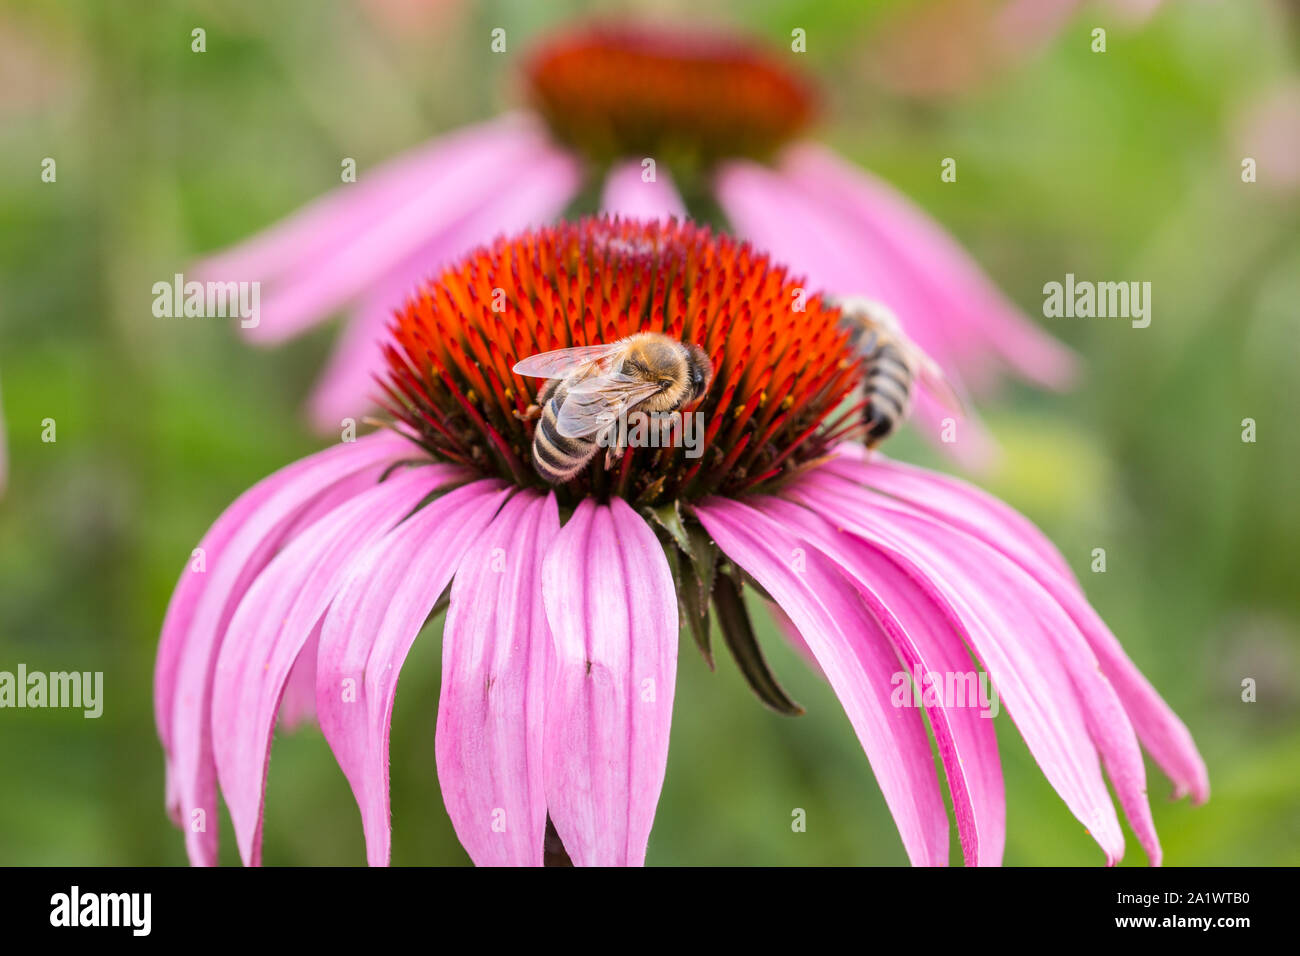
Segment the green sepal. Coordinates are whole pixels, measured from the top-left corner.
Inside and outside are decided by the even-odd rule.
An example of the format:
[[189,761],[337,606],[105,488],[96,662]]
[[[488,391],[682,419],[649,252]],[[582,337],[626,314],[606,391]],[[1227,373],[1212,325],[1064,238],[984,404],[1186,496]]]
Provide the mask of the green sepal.
[[743,599],[740,582],[730,574],[718,574],[713,590],[713,604],[724,639],[743,676],[760,701],[774,711],[787,715],[802,715],[805,709],[788,696],[770,670],[758,644]]
[[[679,587],[679,602],[689,608],[691,614],[690,625],[699,642],[699,631],[703,629],[706,642],[709,627],[708,612],[718,563],[719,551],[699,521],[685,519],[676,501],[658,507],[645,509],[646,515],[670,537],[677,547],[689,559],[693,574],[688,575],[683,568],[682,583]],[[687,577],[693,578],[696,584],[695,594],[686,594]],[[712,668],[712,658],[710,653],[705,655]]]
[[711,646],[711,638],[707,603],[701,606],[698,597],[701,588],[688,558],[676,544],[661,534],[660,541],[671,570],[677,597],[680,628],[690,631],[710,670],[715,669]]
[[692,548],[692,543],[681,512],[677,502],[673,501],[654,508],[645,509],[648,514],[656,524],[667,531],[679,548],[687,554],[691,556]]
[[691,542],[691,549],[687,552],[691,557],[699,587],[700,603],[703,613],[707,614],[717,572],[719,551],[704,528],[697,523],[687,524],[687,533]]

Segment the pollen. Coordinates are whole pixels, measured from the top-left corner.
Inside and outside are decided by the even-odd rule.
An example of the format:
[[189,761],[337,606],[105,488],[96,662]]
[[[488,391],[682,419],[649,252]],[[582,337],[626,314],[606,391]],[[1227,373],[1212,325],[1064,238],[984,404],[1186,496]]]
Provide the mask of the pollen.
[[729,36],[679,32],[664,27],[620,27],[600,25],[557,36],[533,53],[526,70],[527,95],[558,139],[602,163],[622,157],[653,157],[677,169],[707,168],[720,158],[739,156],[763,159],[804,130],[814,117],[815,109],[811,88],[772,53]]
[[481,248],[416,290],[395,314],[385,347],[388,369],[381,382],[381,403],[436,460],[458,463],[523,486],[546,488],[527,455],[538,419],[528,413],[545,381],[517,376],[511,369],[520,358],[555,349],[610,343],[639,332],[658,332],[701,347],[711,358],[715,375],[705,394],[681,413],[698,416],[695,446],[634,447],[607,468],[603,453],[557,492],[570,505],[585,496],[621,496],[638,505],[774,489],[824,454],[842,428],[834,414],[858,386],[860,374],[838,320],[839,310],[814,295],[798,313],[789,306],[802,281],[745,244],[692,223],[635,221],[600,217],[538,229]]

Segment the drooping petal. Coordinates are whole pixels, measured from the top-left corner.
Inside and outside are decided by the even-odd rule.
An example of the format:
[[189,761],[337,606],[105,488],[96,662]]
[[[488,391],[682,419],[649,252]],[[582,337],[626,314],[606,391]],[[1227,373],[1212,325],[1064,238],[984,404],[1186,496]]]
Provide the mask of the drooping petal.
[[859,483],[879,489],[986,542],[1015,561],[1065,608],[1097,657],[1103,673],[1114,686],[1141,741],[1165,773],[1174,781],[1176,798],[1190,793],[1197,804],[1209,797],[1208,773],[1189,731],[1127,655],[1120,643],[1085,597],[1067,563],[1054,546],[1031,522],[985,492],[958,480],[875,456],[868,465],[838,457],[829,462],[826,468]]
[[938,607],[948,607],[950,619],[983,665],[1045,776],[1114,864],[1123,856],[1124,839],[1101,773],[1097,750],[1089,730],[1089,718],[1061,651],[1065,636],[1078,632],[1061,607],[1012,561],[968,535],[955,533],[917,514],[886,509],[864,492],[856,492],[841,479],[812,474],[788,490],[788,496],[809,505],[853,533],[906,571]]
[[977,473],[991,471],[1000,458],[1002,448],[975,409],[969,404],[957,412],[923,387],[915,388],[915,399],[911,414],[922,437],[965,469]]
[[1004,503],[966,482],[887,458],[879,452],[868,452],[861,445],[845,444],[838,447],[836,456],[825,463],[828,469],[858,483],[888,494],[1000,548],[1024,567],[1043,562],[1063,577],[1073,580],[1073,573],[1055,546],[1025,517]]
[[351,786],[361,811],[369,864],[379,866],[389,863],[391,840],[389,806],[389,732],[398,678],[405,658],[438,599],[450,581],[464,553],[486,529],[508,492],[502,482],[482,479],[438,497],[388,533],[374,540],[361,551],[320,626],[320,651],[317,663],[317,710],[321,728]]
[[892,262],[937,301],[940,309],[928,319],[955,336],[970,333],[981,347],[991,349],[1023,379],[1050,388],[1066,387],[1078,373],[1075,355],[1028,320],[996,286],[963,248],[935,221],[893,187],[816,144],[805,142],[788,149],[781,163],[781,170],[803,189],[853,216],[859,235],[871,234],[893,251]]
[[543,779],[543,727],[552,645],[542,597],[541,572],[543,557],[561,528],[555,497],[524,491],[509,501],[458,565],[443,635],[442,680],[436,738],[438,776],[446,808],[462,845],[477,865],[542,865],[547,811]]
[[577,169],[571,160],[561,155],[548,160],[544,154],[529,162],[528,168],[505,183],[479,207],[442,232],[369,288],[339,341],[327,367],[311,396],[309,410],[313,424],[322,431],[337,428],[341,418],[360,414],[373,406],[377,377],[388,368],[382,352],[385,328],[420,283],[469,249],[501,233],[509,234],[548,222],[560,213],[577,188]]
[[556,829],[575,865],[642,865],[665,772],[677,665],[678,613],[671,571],[651,528],[619,497],[602,506],[585,498],[553,543],[543,565],[543,595],[556,655],[546,709],[544,774],[547,803]]
[[[1116,691],[1102,672],[1096,657],[1066,608],[1012,561],[990,546],[979,541],[971,550],[970,568],[1004,567],[1013,581],[1021,587],[1021,600],[1030,595],[1037,601],[1054,602],[1067,624],[1058,619],[1050,631],[1058,655],[1077,692],[1088,730],[1098,750],[1128,819],[1153,865],[1159,865],[1162,856],[1147,796],[1145,770],[1136,734]],[[912,524],[912,530],[931,537],[936,545],[957,554],[970,546],[963,540],[960,548],[954,548],[951,535],[941,522],[918,514],[909,508],[880,499],[876,503],[894,519]],[[1037,619],[1047,619],[1040,610]]]
[[817,661],[816,657],[794,623],[778,604],[767,602],[767,608],[776,627],[804,661],[813,671],[824,679],[825,675]]
[[757,581],[791,618],[808,644],[851,721],[897,825],[910,860],[917,865],[946,865],[948,858],[948,822],[924,724],[917,709],[892,706],[889,695],[900,663],[888,641],[880,637],[876,622],[863,603],[856,587],[809,539],[799,537],[767,515],[745,504],[720,498],[707,498],[695,506],[695,513],[723,552]]
[[[434,240],[509,186],[534,157],[543,163],[547,152],[559,157],[532,120],[512,117],[461,132],[392,162],[394,167],[360,175],[357,184],[346,184],[267,233],[197,266],[199,278],[209,281],[260,281],[259,321],[243,330],[254,341],[273,343],[298,334],[391,270],[424,244]],[[491,234],[472,238],[475,242],[489,239]]]
[[353,571],[348,567],[367,545],[401,520],[430,492],[461,474],[461,470],[439,464],[399,471],[380,484],[335,509],[304,530],[266,566],[244,595],[226,630],[213,675],[211,713],[213,755],[222,791],[229,809],[242,859],[249,865],[259,864],[265,779],[272,734],[286,679],[302,648],[313,635],[326,608]]
[[322,500],[333,500],[331,491],[354,475],[371,470],[371,478],[378,479],[378,469],[410,444],[395,434],[383,432],[333,447],[287,467],[259,483],[236,500],[207,532],[179,579],[164,620],[155,669],[155,717],[167,757],[167,797],[169,813],[186,831],[187,852],[193,864],[214,865],[217,849],[216,777],[211,752],[209,709],[212,670],[227,625],[241,597],[293,528],[296,520]]
[[685,206],[667,169],[656,168],[650,181],[644,179],[645,169],[641,160],[629,160],[613,165],[605,180],[601,206],[603,212],[628,218],[643,219],[667,219],[674,216],[681,220],[686,217]]
[[410,197],[413,190],[457,166],[476,161],[481,156],[510,150],[535,136],[532,122],[519,115],[509,115],[453,132],[421,144],[371,170],[360,170],[357,182],[337,188],[261,232],[199,262],[194,269],[200,279],[272,281],[307,260],[315,259],[346,241],[365,224],[390,213]]
[[[539,142],[528,148],[483,157],[479,162],[458,167],[414,193],[387,218],[361,228],[338,249],[299,266],[278,280],[262,301],[262,321],[253,331],[266,341],[280,340],[315,322],[375,283],[429,240],[443,234],[495,198],[525,186],[552,186],[557,192],[570,194],[578,181],[576,160]],[[490,233],[475,238],[480,241],[490,238]]]
[[873,617],[879,622],[881,637],[889,640],[917,680],[948,778],[966,865],[1000,865],[1005,842],[1005,797],[993,720],[976,692],[968,699],[951,699],[943,694],[947,687],[975,690],[978,685],[961,634],[952,627],[945,614],[900,568],[850,535],[835,529],[829,522],[808,509],[778,498],[757,498],[753,506],[814,543],[856,581]]
[[314,632],[300,652],[286,680],[279,711],[280,726],[287,730],[295,730],[313,720],[315,715],[316,661],[318,654],[318,637]]
[[360,415],[373,406],[372,396],[376,390],[375,375],[384,369],[383,346],[386,328],[406,295],[413,290],[420,274],[404,273],[387,277],[364,297],[354,309],[340,333],[331,354],[308,399],[306,413],[312,427],[320,432],[340,428],[343,419]]

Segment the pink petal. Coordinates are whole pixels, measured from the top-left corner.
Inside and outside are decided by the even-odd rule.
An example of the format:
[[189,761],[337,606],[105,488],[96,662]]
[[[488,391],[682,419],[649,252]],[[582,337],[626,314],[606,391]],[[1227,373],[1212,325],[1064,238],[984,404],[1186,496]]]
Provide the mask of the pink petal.
[[843,480],[814,474],[789,489],[788,496],[805,503],[855,535],[905,570],[938,607],[947,607],[951,624],[962,631],[973,653],[980,659],[1045,776],[1104,851],[1111,865],[1122,857],[1124,841],[1101,771],[1084,709],[1063,659],[1047,650],[1058,645],[1058,635],[1078,633],[1062,609],[1010,560],[973,539],[915,514],[885,508],[868,494],[850,489]]
[[950,334],[977,336],[981,347],[990,347],[1025,380],[1050,388],[1064,388],[1077,374],[1077,361],[1073,353],[1033,324],[1008,300],[962,247],[931,217],[887,183],[854,166],[818,144],[802,143],[790,149],[781,162],[782,171],[803,189],[851,215],[861,236],[872,235],[892,248],[896,265],[910,273],[911,280],[934,296],[940,308],[929,318]]
[[169,813],[185,830],[190,861],[208,866],[216,862],[217,841],[216,781],[211,752],[209,709],[212,670],[227,623],[241,597],[293,527],[294,520],[351,475],[372,469],[371,478],[377,480],[380,464],[400,454],[408,442],[392,433],[383,432],[333,447],[280,470],[245,493],[226,510],[200,542],[204,555],[204,571],[197,572],[192,558],[179,578],[164,620],[155,669],[155,712],[158,731],[168,757],[167,789]]
[[766,606],[776,627],[804,661],[816,674],[825,679],[825,675],[817,661],[816,657],[794,623],[778,604],[766,601]]
[[[971,673],[971,662],[960,633],[951,626],[945,614],[899,567],[849,534],[840,532],[812,511],[776,497],[755,499],[754,507],[813,543],[856,581],[867,607],[879,625],[877,635],[892,644],[910,673],[921,677],[920,688],[931,678],[942,688],[949,675]],[[948,778],[966,865],[1000,865],[1005,842],[1005,797],[993,721],[979,709],[979,701],[940,700],[925,705]]]
[[391,845],[389,805],[389,731],[397,684],[404,659],[467,549],[483,534],[508,492],[500,481],[480,480],[436,498],[397,527],[361,550],[320,626],[320,651],[317,663],[317,709],[321,727],[359,803],[367,845],[367,859],[371,865],[388,865]]
[[300,652],[286,680],[279,712],[280,726],[287,731],[295,730],[312,721],[315,714],[316,665],[318,653],[318,637],[314,632]]
[[[933,531],[937,545],[955,554],[970,551],[970,567],[1001,567],[1018,589],[1018,599],[1030,610],[1037,606],[1036,619],[1048,624],[1057,653],[1077,692],[1089,733],[1100,754],[1126,814],[1153,865],[1160,865],[1161,852],[1146,794],[1145,770],[1137,737],[1114,688],[1102,674],[1096,658],[1072,618],[1065,618],[1069,608],[1049,593],[1042,591],[1038,583],[1003,553],[935,519],[923,515],[911,508],[874,495],[869,498],[888,518],[912,523],[912,530]],[[869,500],[854,488],[841,486],[846,495],[867,504]],[[824,485],[828,490],[835,487],[834,480]]]
[[642,865],[665,772],[677,665],[678,613],[672,575],[660,545],[650,527],[621,499],[615,498],[605,507],[585,498],[551,545],[542,568],[543,596],[556,654],[546,711],[544,775],[547,802],[555,828],[575,865]]
[[966,483],[874,455],[867,466],[839,458],[828,463],[827,468],[854,481],[884,491],[989,544],[1020,564],[1069,614],[1100,663],[1102,673],[1112,682],[1140,739],[1161,768],[1176,784],[1175,798],[1190,793],[1197,804],[1208,798],[1209,786],[1206,767],[1187,728],[1127,656],[1120,643],[1086,599],[1068,565],[1048,539],[1033,524],[1000,501]]
[[987,472],[995,467],[1001,455],[1001,447],[972,406],[968,404],[958,413],[922,388],[917,389],[911,417],[916,421],[920,435],[933,447],[947,455],[961,467],[974,472]]
[[442,682],[436,737],[438,775],[446,808],[462,844],[477,865],[542,865],[547,809],[543,781],[543,724],[552,642],[542,599],[542,558],[561,529],[555,497],[525,491],[510,500],[458,565],[443,635]]
[[845,444],[838,449],[839,455],[826,464],[829,469],[853,481],[890,495],[990,543],[998,542],[1000,549],[1026,567],[1041,562],[1065,578],[1073,580],[1073,573],[1055,546],[1024,516],[996,498],[961,480],[887,458],[879,452],[868,453],[859,446]]
[[238,604],[222,643],[212,681],[212,746],[218,778],[231,816],[243,861],[250,866],[260,862],[260,842],[266,769],[274,724],[289,671],[315,630],[331,600],[355,570],[349,567],[364,548],[403,518],[431,491],[462,474],[459,470],[438,464],[399,471],[382,483],[343,504],[306,529],[267,565]]
[[667,169],[657,169],[655,181],[644,182],[641,160],[629,160],[614,165],[606,177],[601,205],[603,212],[627,218],[650,220],[675,218],[684,220],[687,215],[684,204]]
[[[360,171],[357,183],[341,185],[262,232],[198,263],[193,270],[200,281],[258,281],[269,283],[340,248],[362,230],[392,216],[419,191],[461,167],[476,165],[483,157],[516,153],[541,141],[542,134],[531,117],[510,115],[473,126],[431,140],[373,169]],[[260,326],[248,332],[257,337],[275,337],[275,333]]]
[[841,574],[837,566],[813,544],[757,509],[726,499],[709,497],[695,506],[696,515],[724,553],[753,577],[791,618],[812,651],[851,721],[898,827],[908,856],[915,865],[947,865],[949,826],[923,722],[917,709],[893,707],[889,699],[892,678],[900,664],[888,642],[879,638],[877,624],[862,602],[857,588]]
[[[375,379],[388,368],[381,346],[387,340],[386,331],[396,311],[402,307],[406,297],[429,272],[419,265],[405,272],[387,277],[365,296],[349,317],[333,347],[333,351],[308,400],[306,412],[313,429],[321,434],[340,429],[345,418],[356,418],[374,407],[374,396],[378,390]],[[427,262],[430,267],[441,260],[433,258],[434,253],[429,252]]]
[[369,289],[336,346],[329,365],[312,393],[309,410],[313,424],[322,432],[337,429],[342,418],[358,415],[372,407],[376,377],[388,368],[382,352],[383,331],[421,281],[436,276],[439,270],[492,236],[512,233],[547,222],[560,214],[577,187],[576,168],[567,158],[556,163],[533,166],[501,187],[495,196],[406,259]]
[[[460,164],[434,180],[412,184],[410,196],[388,216],[368,219],[325,255],[306,260],[277,280],[261,302],[261,323],[248,331],[254,337],[267,342],[284,339],[323,317],[366,290],[431,241],[465,228],[465,223],[495,200],[539,190],[566,198],[576,191],[579,174],[576,159],[538,141],[479,156],[476,161]],[[467,235],[464,251],[476,243],[489,240],[499,227],[495,222],[478,235]]]

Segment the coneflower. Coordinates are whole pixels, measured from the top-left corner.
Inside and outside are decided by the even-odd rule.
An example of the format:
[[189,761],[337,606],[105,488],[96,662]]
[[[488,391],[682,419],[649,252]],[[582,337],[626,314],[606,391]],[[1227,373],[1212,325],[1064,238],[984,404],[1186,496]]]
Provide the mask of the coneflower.
[[[1062,557],[1025,518],[971,486],[867,452],[852,442],[864,420],[855,396],[863,375],[835,309],[817,294],[791,308],[801,281],[747,246],[689,223],[592,219],[521,234],[479,250],[419,289],[396,314],[386,339],[383,397],[392,426],[288,466],[243,494],[202,539],[203,571],[183,571],[163,626],[156,673],[157,720],[168,761],[168,804],[196,864],[216,861],[218,785],[230,810],[242,859],[259,863],[268,754],[276,721],[314,713],[359,802],[370,863],[389,861],[388,734],[401,664],[429,617],[446,605],[435,753],[446,808],[462,843],[476,864],[642,863],[665,771],[681,628],[712,661],[710,618],[762,701],[780,711],[799,712],[764,663],[747,616],[746,589],[780,610],[841,701],[915,864],[946,864],[950,830],[925,718],[946,774],[966,863],[1000,863],[1005,835],[1005,801],[993,724],[973,702],[924,693],[921,707],[898,706],[897,674],[925,685],[981,666],[1050,782],[1114,863],[1124,842],[1102,769],[1151,861],[1159,861],[1139,738],[1182,793],[1207,796],[1206,771],[1186,729],[1139,673],[1084,596]],[[601,456],[565,486],[549,488],[529,463],[538,381],[513,374],[516,361],[551,349],[607,343],[637,332],[656,332],[705,349],[715,370],[707,392],[687,412],[705,420],[702,455],[680,447],[631,449],[608,470]]]
[[[262,281],[266,286],[259,323],[246,332],[261,342],[280,341],[348,305],[354,316],[311,403],[315,422],[333,431],[342,417],[363,412],[372,376],[385,364],[376,346],[392,303],[439,267],[482,241],[557,217],[588,186],[600,186],[605,211],[640,217],[683,215],[722,221],[805,276],[814,287],[842,295],[865,295],[891,305],[911,337],[937,360],[953,381],[979,393],[993,385],[1005,369],[1041,386],[1058,387],[1070,380],[1075,363],[1070,353],[1028,321],[942,228],[895,189],[804,137],[818,113],[813,89],[780,58],[733,37],[659,27],[599,25],[562,34],[538,46],[526,63],[521,86],[531,109],[442,137],[367,173],[257,237],[205,262],[200,269],[211,278]],[[975,462],[989,446],[973,420],[947,449]],[[946,413],[923,393],[917,415],[935,427]]]

